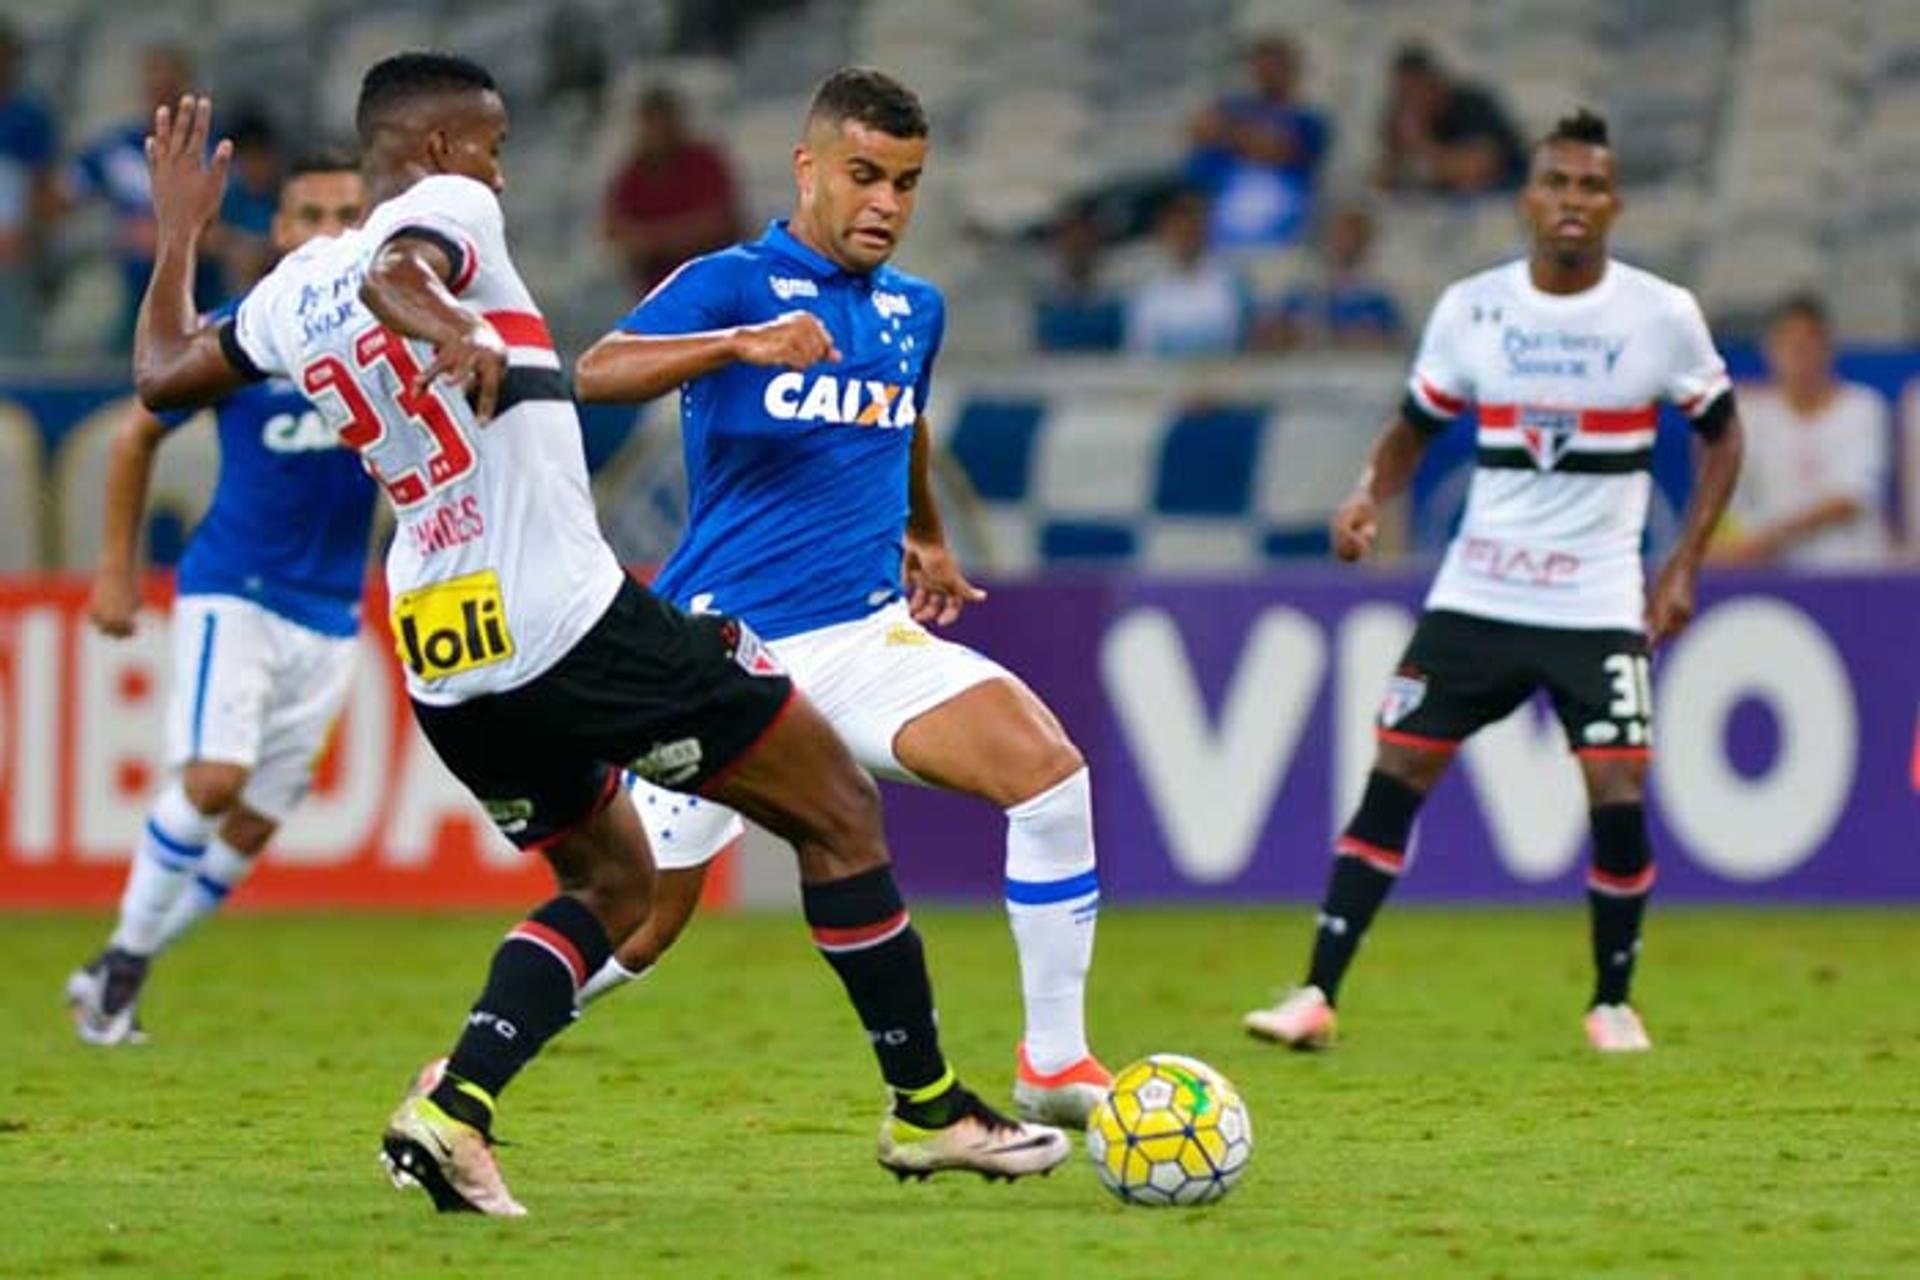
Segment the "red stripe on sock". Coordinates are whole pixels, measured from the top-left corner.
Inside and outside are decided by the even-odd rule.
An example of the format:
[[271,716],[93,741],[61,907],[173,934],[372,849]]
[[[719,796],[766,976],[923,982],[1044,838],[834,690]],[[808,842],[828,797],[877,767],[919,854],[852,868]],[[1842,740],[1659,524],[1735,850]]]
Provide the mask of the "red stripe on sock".
[[1355,857],[1384,872],[1397,876],[1404,867],[1405,853],[1366,842],[1350,836],[1342,836],[1336,843],[1335,850],[1337,855]]
[[584,959],[572,942],[561,933],[537,921],[526,920],[515,926],[508,934],[508,938],[526,940],[545,947],[557,955],[571,971],[576,988],[584,984],[588,977]]
[[1644,871],[1632,876],[1617,876],[1595,869],[1589,869],[1588,886],[1597,892],[1611,896],[1626,897],[1642,895],[1650,890],[1656,880],[1656,867],[1650,864]]
[[874,924],[847,928],[813,927],[811,931],[817,946],[831,950],[853,950],[875,945],[900,932],[910,923],[907,911],[903,909],[893,915]]

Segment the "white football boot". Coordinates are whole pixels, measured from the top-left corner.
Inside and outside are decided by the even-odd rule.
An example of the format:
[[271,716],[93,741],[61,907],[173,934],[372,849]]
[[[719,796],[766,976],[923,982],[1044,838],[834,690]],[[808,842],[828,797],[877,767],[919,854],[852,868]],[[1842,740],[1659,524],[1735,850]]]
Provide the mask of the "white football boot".
[[428,1191],[438,1212],[474,1212],[493,1216],[524,1217],[528,1211],[510,1194],[494,1158],[489,1136],[448,1114],[428,1097],[445,1074],[446,1058],[431,1062],[422,1069],[388,1123],[382,1142],[381,1159],[395,1188],[419,1186]]
[[109,950],[69,976],[64,992],[77,1036],[85,1043],[102,1046],[146,1043],[147,1037],[138,1020],[138,997],[149,966],[147,958]]
[[1589,1044],[1602,1053],[1647,1052],[1654,1046],[1639,1016],[1629,1004],[1621,1003],[1609,1005],[1596,1005],[1585,1015],[1585,1028]]
[[877,1156],[879,1163],[903,1181],[910,1177],[924,1180],[938,1171],[971,1170],[990,1180],[1011,1180],[1031,1174],[1046,1174],[1071,1156],[1071,1144],[1063,1131],[1049,1126],[1017,1122],[994,1111],[972,1093],[963,1091],[958,1119],[939,1129],[925,1129],[901,1119],[890,1111],[880,1127]]
[[1243,1023],[1247,1030],[1256,1037],[1284,1044],[1298,1050],[1320,1050],[1331,1048],[1335,1042],[1337,1022],[1335,1010],[1319,986],[1308,985],[1293,989],[1275,1006],[1253,1011],[1245,1015]]
[[1033,1069],[1023,1044],[1018,1048],[1015,1085],[1013,1095],[1017,1113],[1022,1120],[1084,1131],[1095,1108],[1107,1097],[1112,1085],[1112,1075],[1092,1054],[1058,1072],[1043,1074]]

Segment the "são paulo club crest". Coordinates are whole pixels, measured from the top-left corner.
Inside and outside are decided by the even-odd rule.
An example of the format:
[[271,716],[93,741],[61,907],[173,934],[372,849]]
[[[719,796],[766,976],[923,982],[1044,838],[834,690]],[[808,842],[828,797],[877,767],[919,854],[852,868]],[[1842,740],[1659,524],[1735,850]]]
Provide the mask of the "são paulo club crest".
[[1423,703],[1428,687],[1427,677],[1410,668],[1403,668],[1389,679],[1379,713],[1381,726],[1392,729],[1411,714]]
[[1540,472],[1551,471],[1565,454],[1578,432],[1579,418],[1578,411],[1526,406],[1520,410],[1518,426],[1524,446]]

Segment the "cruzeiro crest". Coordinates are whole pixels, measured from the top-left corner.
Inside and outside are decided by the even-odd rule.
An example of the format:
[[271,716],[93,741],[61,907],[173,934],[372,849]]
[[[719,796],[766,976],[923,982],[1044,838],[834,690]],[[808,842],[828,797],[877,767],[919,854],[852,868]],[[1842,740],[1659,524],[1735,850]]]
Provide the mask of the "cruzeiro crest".
[[1539,471],[1552,471],[1566,453],[1579,429],[1579,413],[1574,410],[1526,406],[1521,408],[1517,425],[1524,446]]

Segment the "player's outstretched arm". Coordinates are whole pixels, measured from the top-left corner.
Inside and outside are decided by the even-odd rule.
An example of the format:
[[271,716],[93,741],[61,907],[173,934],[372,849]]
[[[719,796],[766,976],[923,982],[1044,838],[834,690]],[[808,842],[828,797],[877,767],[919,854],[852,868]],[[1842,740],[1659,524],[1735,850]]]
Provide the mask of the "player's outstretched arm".
[[137,583],[139,534],[145,511],[153,460],[167,429],[165,424],[141,407],[134,406],[116,433],[110,447],[105,493],[102,547],[90,590],[88,614],[98,631],[113,637],[132,636],[140,598]]
[[1335,553],[1342,561],[1354,561],[1371,554],[1378,538],[1379,506],[1405,490],[1417,470],[1432,436],[1411,423],[1405,413],[1398,413],[1379,436],[1370,451],[1368,460],[1353,490],[1336,511],[1331,522],[1331,539]]
[[678,335],[661,336],[617,331],[606,335],[577,360],[574,391],[583,402],[646,403],[729,364],[740,363],[798,370],[842,358],[824,325],[813,314],[795,309],[764,323]]
[[1744,454],[1744,428],[1738,413],[1729,406],[1724,422],[1713,432],[1700,434],[1694,487],[1675,549],[1660,572],[1649,595],[1646,620],[1649,643],[1655,646],[1679,633],[1691,620],[1695,610],[1695,587],[1698,571],[1713,532],[1723,517],[1736,485]]
[[211,403],[249,381],[222,347],[219,330],[201,326],[192,293],[199,239],[218,212],[231,158],[231,143],[223,140],[208,154],[212,109],[210,98],[187,96],[174,108],[159,106],[146,145],[157,231],[155,266],[137,320],[134,347],[134,378],[139,399],[151,410],[189,408]]
[[384,326],[406,337],[426,341],[434,347],[436,357],[416,378],[410,393],[422,396],[435,381],[444,379],[469,396],[476,418],[483,423],[492,418],[509,358],[505,341],[484,317],[460,303],[447,283],[454,277],[454,265],[445,250],[431,240],[403,232],[388,240],[374,255],[359,294],[361,301]]

